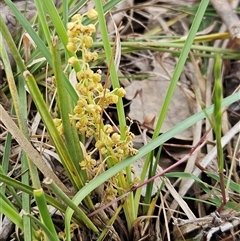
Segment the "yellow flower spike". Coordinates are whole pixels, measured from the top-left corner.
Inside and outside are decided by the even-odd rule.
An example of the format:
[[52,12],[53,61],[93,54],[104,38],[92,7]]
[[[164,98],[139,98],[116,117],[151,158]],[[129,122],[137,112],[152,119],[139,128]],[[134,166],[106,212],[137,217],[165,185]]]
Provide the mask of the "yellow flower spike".
[[92,53],[86,50],[84,56],[86,62],[88,62],[92,61]]
[[75,125],[77,130],[79,130],[80,132],[81,125],[79,121],[77,121]]
[[139,184],[141,180],[139,176],[135,176],[133,181],[131,185],[132,187],[135,186]]
[[132,141],[135,137],[135,134],[131,132],[130,132],[125,135],[127,135],[127,139],[128,141]]
[[132,140],[135,139],[135,134],[133,134],[132,131],[129,135],[128,137],[127,135],[127,140],[131,142],[132,144]]
[[73,56],[74,57],[71,57],[68,59],[68,63],[72,66],[76,64],[76,62],[77,64],[79,60],[77,58]]
[[98,12],[96,10],[92,9],[93,10],[89,10],[87,13],[87,17],[91,20],[93,20],[97,19],[98,15]]
[[111,185],[116,186],[118,185],[118,180],[119,174],[118,174],[114,175],[114,176],[110,178],[110,181]]

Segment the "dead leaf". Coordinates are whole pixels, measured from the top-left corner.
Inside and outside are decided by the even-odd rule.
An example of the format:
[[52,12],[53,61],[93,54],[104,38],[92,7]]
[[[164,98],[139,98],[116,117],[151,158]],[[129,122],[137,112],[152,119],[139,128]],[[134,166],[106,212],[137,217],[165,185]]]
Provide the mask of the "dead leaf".
[[[129,86],[125,88],[127,93],[125,97],[129,100],[132,100],[130,107],[129,117],[132,119],[137,121],[141,124],[148,122],[150,116],[151,118],[155,117],[155,120],[153,124],[153,128],[156,126],[157,120],[163,104],[167,89],[169,85],[169,81],[164,78],[159,77],[141,81],[133,81]],[[164,122],[162,128],[161,132],[163,133],[167,131],[173,127],[177,124],[191,116],[189,105],[189,103],[181,88],[177,86],[170,105]],[[192,139],[192,132],[191,127],[176,136],[176,138],[187,140]],[[138,94],[134,99],[134,97],[137,92],[142,94]]]

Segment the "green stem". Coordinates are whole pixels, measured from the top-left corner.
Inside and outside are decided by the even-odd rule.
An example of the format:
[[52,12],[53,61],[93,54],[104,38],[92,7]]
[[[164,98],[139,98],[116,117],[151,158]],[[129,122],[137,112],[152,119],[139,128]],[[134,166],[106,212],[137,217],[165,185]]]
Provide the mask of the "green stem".
[[213,127],[216,138],[217,153],[218,165],[220,181],[220,186],[222,194],[222,204],[217,211],[221,212],[222,208],[223,208],[227,201],[224,180],[224,164],[223,149],[221,144],[222,130],[222,112],[221,107],[223,95],[222,90],[222,81],[221,77],[222,73],[222,62],[220,58],[219,54],[217,54],[215,59],[214,72],[215,79],[214,86],[214,127]]

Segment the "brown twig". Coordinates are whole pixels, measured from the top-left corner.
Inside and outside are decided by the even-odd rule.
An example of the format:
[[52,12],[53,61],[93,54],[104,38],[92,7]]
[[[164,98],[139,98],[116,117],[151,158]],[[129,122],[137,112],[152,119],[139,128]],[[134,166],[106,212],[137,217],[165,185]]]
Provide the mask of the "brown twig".
[[240,44],[240,21],[238,17],[233,10],[228,0],[211,0],[211,3],[216,11],[219,15],[222,20],[227,27],[232,37],[236,42],[238,44]]

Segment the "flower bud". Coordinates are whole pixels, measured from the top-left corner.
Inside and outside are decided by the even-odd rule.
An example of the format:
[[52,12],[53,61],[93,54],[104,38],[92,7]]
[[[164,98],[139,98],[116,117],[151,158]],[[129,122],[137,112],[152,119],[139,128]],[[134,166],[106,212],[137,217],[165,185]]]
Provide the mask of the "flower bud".
[[72,52],[76,52],[77,50],[77,46],[73,43],[69,42],[67,45],[67,49]]
[[126,94],[125,88],[124,90],[121,86],[121,88],[117,89],[116,93],[118,97],[124,97]]
[[73,15],[74,16],[70,19],[73,21],[80,21],[82,18],[81,14],[77,14]]
[[87,13],[87,17],[91,20],[93,20],[97,19],[98,15],[98,12],[96,10],[92,9],[93,10],[89,10]]
[[60,126],[62,124],[62,120],[58,118],[57,118],[53,120],[56,127]]
[[82,45],[85,45],[86,48],[90,48],[92,46],[93,42],[92,38],[89,36],[83,36],[82,39]]
[[107,134],[111,134],[113,131],[113,129],[111,125],[110,124],[106,124],[104,127],[104,132]]
[[111,135],[112,140],[116,143],[120,141],[121,139],[120,135],[116,133],[113,133],[112,137]]
[[72,30],[75,26],[75,23],[71,22],[67,23],[67,28],[68,30]]
[[96,28],[95,25],[91,24],[90,24],[86,26],[85,25],[84,33],[87,35],[93,35],[91,34],[96,32]]
[[92,77],[94,83],[99,83],[101,80],[101,75],[97,73],[94,73]]
[[74,57],[70,57],[68,60],[68,63],[72,66],[76,64],[77,62],[78,64],[78,59],[77,58],[73,56]]

